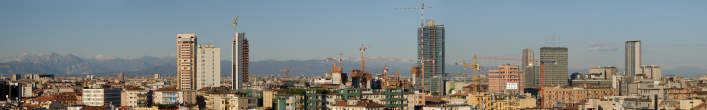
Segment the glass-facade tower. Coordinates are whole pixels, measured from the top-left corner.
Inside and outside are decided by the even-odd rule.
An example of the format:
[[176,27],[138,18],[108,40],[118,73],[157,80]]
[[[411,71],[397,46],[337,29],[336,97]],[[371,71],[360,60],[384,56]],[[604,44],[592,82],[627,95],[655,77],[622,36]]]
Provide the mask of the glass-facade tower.
[[[418,38],[418,53],[418,66],[422,67],[422,70],[424,70],[424,74],[420,76],[424,78],[423,84],[425,85],[424,91],[428,91],[431,93],[436,93],[439,95],[444,95],[444,82],[443,82],[445,70],[445,32],[444,25],[439,24],[435,24],[433,20],[428,20],[426,25],[422,29],[418,29],[418,34],[422,34],[421,38]],[[421,64],[424,63],[424,66]]]

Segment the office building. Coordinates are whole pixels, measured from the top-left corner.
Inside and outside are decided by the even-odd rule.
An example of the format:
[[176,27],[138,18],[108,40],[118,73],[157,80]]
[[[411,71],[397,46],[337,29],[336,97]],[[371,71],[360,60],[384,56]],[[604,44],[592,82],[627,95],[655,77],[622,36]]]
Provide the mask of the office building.
[[220,85],[220,72],[221,74],[220,67],[220,59],[221,61],[220,54],[220,48],[217,48],[212,45],[200,45],[198,46],[197,55],[197,87],[196,89],[198,90],[205,87],[219,87]]
[[568,71],[568,49],[565,47],[542,47],[540,50],[540,61],[544,63],[544,70],[540,70],[544,72],[544,86],[555,86],[568,85],[569,76]]
[[595,67],[591,67],[589,70],[589,73],[587,77],[589,79],[594,79],[607,80],[611,80],[613,76],[618,74],[618,70],[617,67],[611,66],[599,66]]
[[634,75],[638,72],[640,71],[642,49],[641,48],[641,41],[639,40],[635,41],[626,41],[625,47],[626,45],[625,52],[625,69],[626,67],[624,74],[629,75]]
[[497,70],[488,70],[489,88],[489,92],[497,92],[518,93],[523,93],[523,90],[524,86],[522,85],[523,79],[523,72],[520,70],[518,65],[511,65],[507,64],[505,65],[499,65]]
[[196,66],[197,62],[196,58],[197,42],[197,36],[193,33],[187,33],[185,34],[177,34],[177,65],[178,67],[177,72],[178,82],[177,87],[178,85],[177,89],[192,90],[196,88],[195,82],[196,84]]
[[249,44],[244,32],[239,32],[241,33],[237,33],[234,39],[233,44],[233,52],[232,50],[233,59],[232,64],[233,62],[232,77],[232,88],[235,90],[240,89],[243,85],[243,83],[247,83],[248,81],[249,69]]
[[531,48],[525,48],[523,49],[522,50],[522,64],[520,68],[521,68],[524,73],[523,78],[524,79],[525,79],[523,83],[525,88],[532,88],[536,87],[537,81],[534,79],[538,79],[538,78],[535,71],[537,70],[536,67],[535,63],[534,50]]
[[422,28],[418,30],[418,34],[422,34],[418,40],[418,64],[422,70],[421,77],[423,77],[422,82],[425,87],[423,91],[428,91],[431,93],[438,93],[438,95],[444,95],[444,85],[443,80],[445,76],[445,30],[444,25],[440,24],[435,24],[434,20],[428,20],[426,25]]
[[531,48],[525,48],[523,49],[522,50],[522,64],[520,68],[523,69],[524,69],[529,66],[533,66],[534,64],[534,50]]
[[119,88],[84,88],[82,92],[82,98],[83,104],[87,105],[88,106],[114,106],[116,107],[121,106],[121,89]]
[[571,76],[572,78],[570,84],[570,85],[578,87],[588,87],[609,88],[616,88],[618,81],[614,79],[618,76],[618,70],[616,67],[612,66],[597,66],[595,67],[591,67],[588,74],[577,73],[573,73]]
[[641,71],[636,75],[644,79],[655,80],[661,80],[662,70],[660,66],[652,65],[642,65],[640,68]]

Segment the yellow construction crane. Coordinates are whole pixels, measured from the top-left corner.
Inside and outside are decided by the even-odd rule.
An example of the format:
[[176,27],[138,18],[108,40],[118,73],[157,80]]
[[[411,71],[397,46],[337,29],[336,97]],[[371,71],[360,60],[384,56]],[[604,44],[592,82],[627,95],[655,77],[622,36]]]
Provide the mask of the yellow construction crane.
[[[480,67],[478,63],[477,62],[477,57],[475,54],[474,57],[472,61],[474,63],[470,64],[466,64],[466,63],[462,61],[464,67],[472,68],[473,69],[472,82],[472,92],[479,92],[478,89],[477,89],[480,84],[480,82],[478,78],[478,72],[480,69]],[[466,73],[467,69],[468,68],[464,68],[464,72]]]
[[233,23],[234,31],[233,29],[234,35],[237,35],[237,31],[236,30],[237,26],[237,22],[239,18],[239,16],[236,16],[234,19]]

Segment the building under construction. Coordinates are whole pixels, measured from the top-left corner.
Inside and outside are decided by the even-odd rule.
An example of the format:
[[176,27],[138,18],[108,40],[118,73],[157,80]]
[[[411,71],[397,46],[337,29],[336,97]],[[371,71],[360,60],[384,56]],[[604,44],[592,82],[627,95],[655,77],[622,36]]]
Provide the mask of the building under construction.
[[236,30],[238,17],[237,16],[233,23],[234,27],[234,35],[232,55],[232,60],[233,65],[232,70],[232,89],[236,90],[241,88],[243,84],[248,82],[249,66],[249,44],[244,32],[237,32]]
[[428,91],[431,93],[436,93],[439,95],[444,95],[444,84],[443,80],[445,76],[445,30],[444,25],[439,24],[435,24],[434,20],[428,20],[426,25],[422,28],[418,30],[421,38],[418,38],[418,60],[421,60],[417,63],[421,69],[422,73],[420,73],[422,84],[417,86],[423,86],[423,91]]

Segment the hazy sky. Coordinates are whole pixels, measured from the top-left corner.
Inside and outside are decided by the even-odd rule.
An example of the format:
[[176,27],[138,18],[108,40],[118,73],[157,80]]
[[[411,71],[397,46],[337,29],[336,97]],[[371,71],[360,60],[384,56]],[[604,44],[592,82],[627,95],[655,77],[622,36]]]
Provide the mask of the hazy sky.
[[[198,1],[164,0],[43,0],[2,0],[0,4],[0,31],[2,38],[0,42],[0,56],[16,56],[25,53],[44,53],[55,52],[63,54],[73,53],[80,56],[94,56],[99,54],[122,57],[147,56],[166,56],[175,54],[176,34],[184,32],[197,32],[201,44],[213,44],[222,49],[222,58],[229,59],[232,39],[232,18],[240,15],[239,31],[246,33],[251,45],[253,60],[290,60],[319,59],[335,56],[341,51],[346,56],[358,57],[358,47],[362,44],[369,46],[367,56],[414,58],[416,50],[416,27],[419,23],[418,11],[395,9],[418,7],[420,1],[410,0],[218,0]],[[643,40],[644,64],[656,64],[668,69],[678,67],[690,67],[707,68],[707,19],[707,0],[591,0],[587,1],[559,0],[427,0],[426,5],[433,7],[425,11],[426,16],[446,26],[447,62],[455,62],[462,58],[469,59],[472,55],[504,57],[520,57],[522,48],[538,48],[556,43],[546,43],[555,39],[565,42],[558,45],[569,47],[570,68],[585,68],[596,65],[614,65],[623,68],[624,41],[629,40]]]

